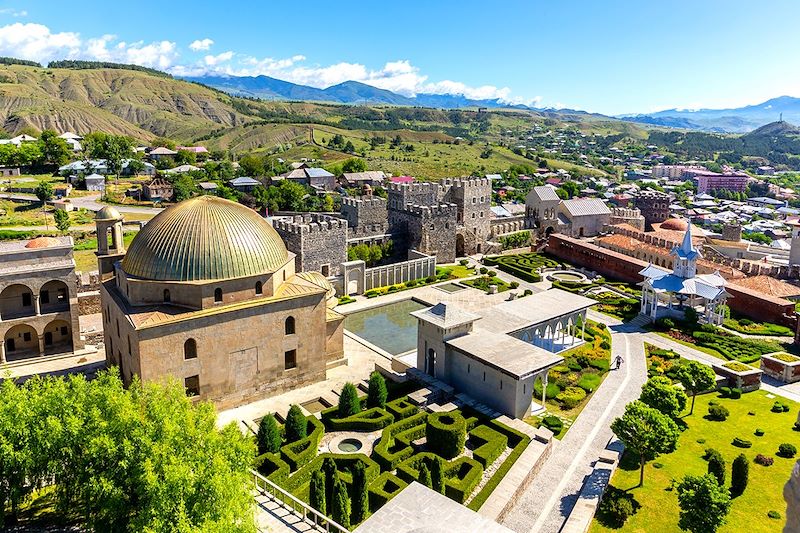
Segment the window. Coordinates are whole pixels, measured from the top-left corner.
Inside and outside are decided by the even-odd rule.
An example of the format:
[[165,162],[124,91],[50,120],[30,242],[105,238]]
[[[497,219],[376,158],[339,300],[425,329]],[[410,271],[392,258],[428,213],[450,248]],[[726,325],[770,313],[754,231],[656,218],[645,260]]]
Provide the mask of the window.
[[483,380],[485,383],[486,379],[486,373],[484,370],[483,375]]
[[470,372],[471,366],[468,362],[467,371],[468,375]]
[[117,336],[120,336],[120,330],[119,321],[117,318],[116,322],[116,326]]
[[284,360],[285,364],[285,370],[296,368],[296,350],[294,349],[285,352],[285,356]]
[[68,328],[65,326],[61,326],[60,328],[60,332],[62,336],[66,336],[68,333]]
[[41,292],[40,302],[43,304],[49,304],[49,291],[45,290]]
[[217,303],[222,302],[222,290],[221,288],[217,288],[214,292],[214,302]]
[[28,307],[32,305],[32,294],[30,293],[23,293],[22,296],[22,306],[24,307]]
[[196,341],[193,339],[187,339],[184,344],[184,359],[186,360],[193,359],[197,358],[197,350]]
[[128,334],[127,338],[128,350],[129,355],[132,355],[132,345],[130,336]]
[[471,217],[474,219],[475,217],[476,219],[476,214],[473,212]]
[[503,388],[503,382],[504,381],[500,380],[500,390],[504,389]]
[[59,288],[58,291],[58,297],[57,295],[58,302],[65,302],[67,298],[67,293],[66,289],[62,288]]
[[261,281],[257,281],[255,285],[255,294],[259,295],[263,294],[263,288],[262,283]]
[[294,317],[290,316],[286,318],[285,325],[285,333],[286,335],[295,334],[295,321]]
[[322,275],[328,277],[330,274],[330,266],[326,264],[327,265],[321,265],[321,271]]
[[163,302],[166,303],[170,303],[171,301],[171,297],[170,292],[168,289],[164,289],[163,294]]
[[200,392],[199,387],[200,387],[199,380],[199,375],[196,375],[185,378],[185,390],[187,396],[199,396]]
[[30,342],[31,340],[31,336],[30,332],[24,332],[23,335],[23,341],[26,342]]

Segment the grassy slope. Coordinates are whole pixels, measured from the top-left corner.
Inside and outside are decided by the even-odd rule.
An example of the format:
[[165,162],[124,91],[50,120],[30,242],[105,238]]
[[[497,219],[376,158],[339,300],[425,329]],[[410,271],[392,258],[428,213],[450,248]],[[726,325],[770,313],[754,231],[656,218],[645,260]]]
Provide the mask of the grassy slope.
[[[726,484],[730,486],[730,468],[734,458],[743,452],[750,460],[749,483],[743,495],[733,500],[727,524],[718,533],[732,533],[746,530],[750,533],[779,533],[784,522],[767,518],[769,510],[775,510],[785,516],[785,504],[782,497],[782,489],[789,476],[796,459],[786,459],[775,456],[779,444],[787,442],[797,443],[798,433],[792,430],[799,405],[790,402],[791,412],[778,414],[769,411],[775,399],[766,398],[767,392],[757,391],[743,395],[739,400],[719,399],[715,393],[697,397],[694,415],[683,418],[689,428],[680,437],[677,451],[647,463],[645,470],[645,483],[643,488],[631,488],[638,484],[638,465],[625,462],[612,478],[612,485],[622,489],[629,489],[642,507],[619,531],[626,533],[676,532],[679,512],[676,492],[668,489],[672,479],[680,480],[686,474],[700,475],[707,471],[707,463],[702,457],[706,448],[710,447],[719,450],[726,462]],[[714,399],[730,410],[730,418],[725,422],[714,422],[702,418],[707,413],[708,403]],[[763,467],[751,461],[759,453],[776,458],[773,466]],[[730,445],[735,436],[751,440],[754,446],[749,449],[741,449]],[[589,532],[596,533],[616,530],[602,526],[595,519]],[[754,435],[755,428],[762,428],[766,434],[760,438]],[[663,464],[662,469],[653,468],[655,463]],[[749,411],[755,412],[756,416],[747,415]],[[698,443],[697,439],[705,439],[705,443]]]

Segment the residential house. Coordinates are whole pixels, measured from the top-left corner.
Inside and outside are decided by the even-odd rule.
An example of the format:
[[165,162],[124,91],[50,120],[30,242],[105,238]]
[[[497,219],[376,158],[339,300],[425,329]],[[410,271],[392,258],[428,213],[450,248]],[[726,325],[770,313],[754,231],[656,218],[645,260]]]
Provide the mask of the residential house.
[[386,179],[385,173],[381,171],[364,171],[366,172],[343,173],[338,179],[339,184],[343,187],[349,188],[362,187],[365,185],[369,185],[371,187],[381,186]]
[[156,161],[169,157],[173,157],[177,155],[177,151],[172,150],[165,147],[158,147],[153,149],[148,153],[148,157],[153,160]]
[[156,178],[149,183],[144,185],[142,188],[144,198],[150,201],[169,201],[173,198],[174,192],[173,185],[168,181],[162,178]]
[[262,184],[258,181],[250,177],[238,177],[233,179],[228,182],[231,187],[238,191],[246,193],[250,193],[258,186]]
[[85,185],[87,191],[95,191],[104,192],[105,188],[105,177],[102,175],[96,173],[92,173],[84,177]]

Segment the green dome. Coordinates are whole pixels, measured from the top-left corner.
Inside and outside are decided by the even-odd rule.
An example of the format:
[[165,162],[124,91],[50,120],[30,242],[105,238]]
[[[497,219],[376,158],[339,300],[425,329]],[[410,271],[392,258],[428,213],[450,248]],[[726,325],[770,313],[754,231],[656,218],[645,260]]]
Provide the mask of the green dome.
[[287,262],[288,252],[281,238],[268,222],[254,211],[238,203],[212,196],[204,195],[180,203],[165,210],[152,219],[134,238],[122,263],[122,268],[129,276],[158,281],[197,281],[231,279],[272,273]]

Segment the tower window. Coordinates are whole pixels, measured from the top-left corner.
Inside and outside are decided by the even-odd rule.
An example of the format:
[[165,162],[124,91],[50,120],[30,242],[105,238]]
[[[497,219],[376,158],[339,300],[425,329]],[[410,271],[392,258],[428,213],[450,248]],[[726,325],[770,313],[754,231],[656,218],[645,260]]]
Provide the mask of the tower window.
[[199,396],[200,394],[199,375],[196,375],[185,378],[185,390],[187,396]]
[[222,290],[221,288],[216,288],[214,292],[214,302],[217,303],[222,302],[223,299]]
[[184,359],[188,360],[197,358],[197,347],[195,339],[187,339],[184,344]]
[[294,349],[285,352],[285,356],[284,360],[285,364],[285,370],[296,368],[297,364],[296,363],[296,350]]
[[171,302],[171,298],[170,291],[167,289],[166,288],[163,292],[163,302],[165,303],[169,303]]
[[286,318],[285,325],[285,334],[288,335],[295,334],[295,321],[294,317],[290,316]]
[[255,285],[255,294],[259,295],[263,294],[263,288],[262,283],[261,281],[257,281]]

